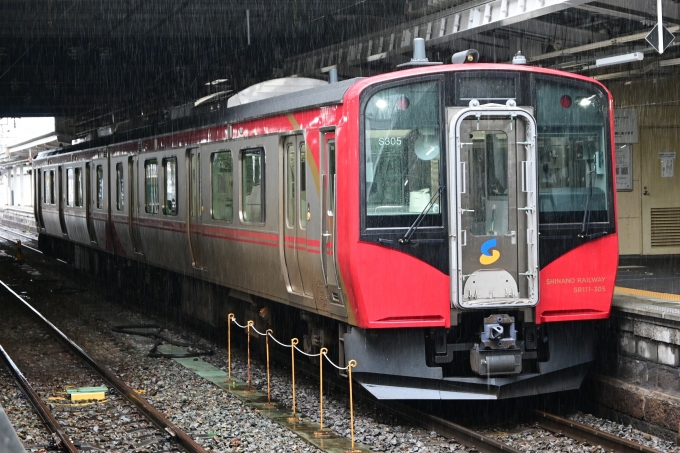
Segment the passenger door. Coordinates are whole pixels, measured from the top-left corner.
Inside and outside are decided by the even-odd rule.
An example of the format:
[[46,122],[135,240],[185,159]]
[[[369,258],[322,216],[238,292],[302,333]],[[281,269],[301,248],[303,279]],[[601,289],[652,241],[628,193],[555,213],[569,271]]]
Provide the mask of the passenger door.
[[66,193],[65,186],[66,182],[63,176],[63,170],[61,164],[58,168],[58,194],[57,194],[59,217],[60,226],[62,235],[68,236],[68,233],[65,220],[64,207],[66,204]]
[[284,228],[284,256],[290,284],[290,292],[310,296],[314,295],[313,279],[314,269],[310,248],[314,249],[314,241],[310,241],[308,235],[308,223],[312,218],[312,204],[307,198],[307,184],[310,173],[307,161],[306,144],[302,135],[287,137],[284,142]]
[[34,211],[36,216],[38,229],[40,230],[45,228],[43,217],[43,212],[42,207],[45,200],[45,194],[46,190],[44,177],[46,172],[41,167],[37,167],[34,171],[36,184],[36,190],[34,204]]
[[329,302],[342,305],[342,299],[337,271],[337,263],[336,250],[337,246],[336,229],[336,196],[337,190],[336,157],[335,131],[330,131],[322,134],[323,159],[324,173],[322,183],[322,227],[321,250],[323,268],[325,281],[328,292]]
[[92,181],[95,176],[91,170],[92,165],[89,161],[85,165],[85,195],[86,199],[84,201],[86,211],[87,229],[90,242],[96,245],[97,241],[97,238],[92,215],[96,198],[93,194],[93,187],[96,188],[96,180]]
[[295,136],[287,137],[284,143],[284,163],[283,167],[284,201],[284,217],[283,221],[284,229],[284,239],[283,244],[285,261],[290,287],[289,291],[294,293],[303,294],[304,290],[299,264],[298,247],[299,218],[298,209],[298,194],[299,177],[297,168],[298,156],[298,147],[299,139]]
[[205,269],[203,260],[202,239],[202,219],[204,208],[201,191],[201,153],[198,147],[187,150],[186,160],[187,186],[187,234],[190,251],[190,255],[192,259],[192,266],[197,269]]
[[451,128],[457,134],[451,147],[455,152],[452,161],[451,181],[457,181],[457,209],[451,209],[452,225],[458,225],[457,238],[457,297],[452,293],[453,302],[461,308],[535,305],[538,300],[537,234],[535,140],[527,141],[527,130],[536,131],[531,115],[521,117],[496,111],[487,113],[481,106],[479,111],[460,114],[452,122]]
[[129,226],[133,250],[135,254],[143,255],[143,253],[140,230],[139,215],[140,199],[140,187],[143,187],[143,181],[144,175],[139,169],[139,156],[130,156],[128,159],[130,194],[128,217]]

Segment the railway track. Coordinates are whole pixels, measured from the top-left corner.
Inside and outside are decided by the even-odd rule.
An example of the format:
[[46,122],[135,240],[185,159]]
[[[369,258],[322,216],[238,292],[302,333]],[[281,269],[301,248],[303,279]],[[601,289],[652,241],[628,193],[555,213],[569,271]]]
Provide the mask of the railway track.
[[[190,453],[203,453],[207,451],[170,421],[129,386],[108,369],[101,365],[29,304],[4,281],[0,281],[1,288],[13,296],[14,300],[26,308],[41,325],[41,331],[57,338],[68,350],[70,357],[54,345],[48,346],[41,344],[40,349],[46,348],[54,357],[39,356],[32,359],[40,362],[41,370],[32,369],[33,380],[40,385],[42,395],[56,395],[64,388],[78,382],[80,387],[91,387],[105,382],[116,394],[109,392],[108,399],[116,405],[120,412],[131,414],[124,420],[134,426],[139,426],[135,430],[144,434],[143,438],[132,437],[139,442],[130,444],[136,449],[157,443],[157,451],[168,451],[169,444],[176,443]],[[70,426],[64,427],[57,419],[37,392],[29,385],[29,381],[3,350],[5,361],[13,372],[14,378],[21,383],[22,390],[28,395],[42,419],[49,422],[50,432],[58,437],[57,445],[71,452],[78,451],[70,437],[68,430],[81,437],[80,444],[104,451],[114,451],[122,447],[116,442],[115,425],[111,432],[100,434],[97,419],[102,417],[85,417],[85,424],[74,424],[68,410],[61,413]],[[22,342],[35,338],[44,342],[48,336],[40,332],[28,323],[20,322],[18,317],[11,317],[11,326],[21,325],[21,331],[29,335],[21,335]],[[32,349],[36,344],[31,342],[29,348],[23,347],[10,337],[5,337],[4,342],[24,356],[24,360],[31,360],[30,355],[38,352]],[[79,406],[70,404],[52,402],[52,405],[73,409]],[[135,406],[138,415],[133,414],[129,405]],[[90,409],[96,409],[98,405],[91,405]],[[57,356],[58,363],[51,361]],[[42,366],[46,362],[50,363],[48,367]],[[5,314],[9,315],[9,310],[5,310]],[[53,375],[50,371],[57,371]],[[76,359],[81,363],[75,363]]]
[[586,425],[545,412],[541,411],[536,411],[536,424],[542,428],[555,433],[559,433],[584,443],[602,448],[609,452],[626,453],[633,453],[637,452],[650,453],[658,453],[659,450],[653,449],[640,444],[590,427]]
[[22,249],[27,249],[40,254],[43,252],[38,249],[38,236],[26,234],[4,225],[0,225],[0,240],[4,240],[16,245],[17,241],[21,241],[21,245]]

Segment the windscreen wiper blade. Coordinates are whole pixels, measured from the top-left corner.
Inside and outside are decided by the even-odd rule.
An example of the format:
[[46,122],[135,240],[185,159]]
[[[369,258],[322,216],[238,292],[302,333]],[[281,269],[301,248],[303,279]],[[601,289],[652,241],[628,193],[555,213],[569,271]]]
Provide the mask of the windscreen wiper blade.
[[431,208],[440,196],[442,191],[444,188],[443,186],[439,186],[438,190],[434,193],[427,204],[423,210],[418,216],[402,238],[397,241],[401,244],[406,244],[411,242],[411,238],[416,231],[422,221]]
[[593,188],[593,176],[594,170],[591,170],[589,174],[590,178],[590,187],[586,197],[586,200],[583,217],[581,229],[580,233],[577,236],[580,238],[588,238],[588,231],[590,220],[590,201],[592,196]]

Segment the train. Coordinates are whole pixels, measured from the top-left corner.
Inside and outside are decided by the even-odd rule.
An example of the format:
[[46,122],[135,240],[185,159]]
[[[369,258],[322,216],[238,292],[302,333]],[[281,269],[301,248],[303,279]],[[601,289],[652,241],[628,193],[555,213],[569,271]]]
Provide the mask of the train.
[[618,260],[612,95],[600,82],[575,74],[519,64],[479,63],[473,53],[461,63],[429,65],[299,89],[305,79],[283,78],[270,85],[287,88],[288,94],[267,95],[264,88],[252,102],[221,104],[158,124],[40,153],[33,161],[36,221],[41,249],[85,269],[110,268],[119,285],[125,286],[126,268],[139,265],[146,269],[140,285],[157,287],[186,316],[224,329],[228,312],[274,328],[276,337],[296,336],[309,354],[325,346],[339,363],[356,360],[352,378],[378,399],[457,400],[507,399],[577,389],[596,356],[598,338],[610,313]]

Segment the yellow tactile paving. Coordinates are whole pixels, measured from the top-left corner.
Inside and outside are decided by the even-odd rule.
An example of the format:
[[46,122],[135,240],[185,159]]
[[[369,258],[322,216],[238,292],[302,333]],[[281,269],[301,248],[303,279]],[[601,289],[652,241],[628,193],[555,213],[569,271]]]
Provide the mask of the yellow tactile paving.
[[668,300],[678,302],[680,302],[680,295],[665,293],[656,292],[615,286],[615,294],[628,295]]

